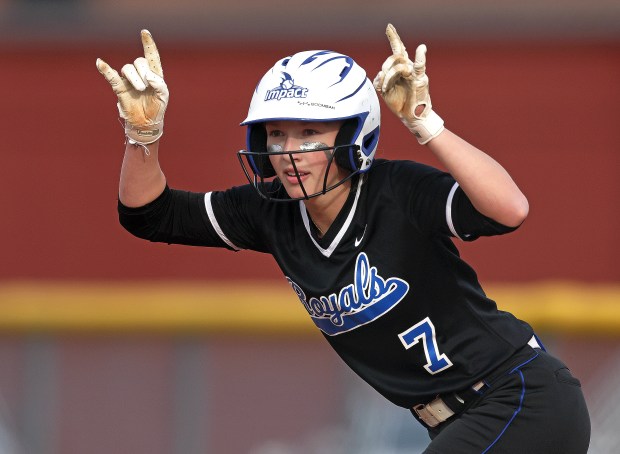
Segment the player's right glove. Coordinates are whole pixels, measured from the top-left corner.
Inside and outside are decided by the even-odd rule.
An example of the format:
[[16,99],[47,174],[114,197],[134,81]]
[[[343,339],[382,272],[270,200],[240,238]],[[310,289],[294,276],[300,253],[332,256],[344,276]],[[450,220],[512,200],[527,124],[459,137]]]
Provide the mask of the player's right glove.
[[393,54],[387,58],[373,82],[375,88],[382,96],[387,105],[416,137],[420,144],[425,144],[438,135],[444,130],[444,121],[433,111],[429,91],[429,80],[426,74],[426,47],[423,43],[417,47],[414,62],[409,59],[406,49],[395,29],[392,25],[388,24],[386,31]]
[[133,64],[126,64],[121,71],[123,78],[103,60],[97,59],[96,65],[98,69],[110,84],[118,99],[118,108],[120,116],[125,120],[125,132],[129,143],[145,145],[155,142],[162,136],[164,115],[169,99],[169,92],[163,77],[163,71],[158,51],[152,36],[148,30],[141,30],[141,36],[144,52],[144,57],[137,58]]

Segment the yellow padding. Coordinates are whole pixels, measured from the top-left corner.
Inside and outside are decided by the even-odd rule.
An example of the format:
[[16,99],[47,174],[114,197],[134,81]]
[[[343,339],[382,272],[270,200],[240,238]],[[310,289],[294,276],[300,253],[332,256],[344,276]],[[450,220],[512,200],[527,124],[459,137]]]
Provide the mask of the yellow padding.
[[498,307],[502,310],[506,310],[534,326],[538,331],[554,331],[589,334],[594,335],[609,335],[620,336],[620,284],[616,283],[598,284],[591,284],[568,282],[544,282],[540,283],[517,285],[493,285],[488,287],[487,295],[498,302]]
[[[124,283],[120,282],[0,282],[0,332],[52,331],[57,332],[156,332],[179,333],[189,332],[222,333],[305,334],[318,332],[307,313],[291,289],[283,282],[232,281],[223,283],[159,282]],[[499,308],[510,312],[527,321],[539,330],[608,335],[620,335],[620,284],[585,284],[569,282],[546,282],[522,284],[495,284],[486,286],[488,296],[498,302]]]

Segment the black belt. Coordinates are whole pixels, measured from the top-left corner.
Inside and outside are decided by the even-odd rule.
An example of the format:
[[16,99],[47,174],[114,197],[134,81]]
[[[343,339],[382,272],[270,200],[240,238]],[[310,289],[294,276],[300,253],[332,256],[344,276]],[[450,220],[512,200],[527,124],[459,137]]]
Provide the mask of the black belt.
[[537,349],[542,348],[534,335],[526,346],[525,346],[483,379],[475,383],[471,386],[461,391],[439,395],[435,399],[428,403],[415,405],[412,409],[422,422],[431,428],[436,426],[455,415],[460,413],[469,407],[471,403],[483,395],[489,389],[491,384],[499,377],[504,375],[518,365],[524,360],[532,356],[532,348]]

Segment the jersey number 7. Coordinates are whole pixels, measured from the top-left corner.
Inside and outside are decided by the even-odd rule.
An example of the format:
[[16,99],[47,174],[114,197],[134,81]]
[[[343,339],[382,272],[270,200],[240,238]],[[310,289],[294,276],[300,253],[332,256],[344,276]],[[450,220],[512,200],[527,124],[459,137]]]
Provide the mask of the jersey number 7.
[[437,345],[435,328],[429,317],[427,317],[415,325],[398,335],[405,348],[409,349],[417,344],[422,338],[424,351],[426,357],[427,363],[424,367],[428,373],[434,375],[452,366],[450,359],[444,354],[440,353]]

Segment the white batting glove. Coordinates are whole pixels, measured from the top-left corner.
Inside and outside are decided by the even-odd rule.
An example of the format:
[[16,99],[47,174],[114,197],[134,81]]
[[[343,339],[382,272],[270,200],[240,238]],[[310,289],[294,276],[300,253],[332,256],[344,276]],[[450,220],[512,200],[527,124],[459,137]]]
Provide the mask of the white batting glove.
[[134,63],[124,65],[121,71],[123,78],[103,60],[97,59],[96,65],[99,71],[111,85],[114,92],[118,98],[118,108],[120,116],[125,120],[125,132],[129,143],[145,145],[155,142],[162,136],[164,115],[169,99],[169,93],[168,88],[163,78],[163,71],[159,54],[152,36],[148,30],[141,30],[141,36],[144,52],[144,57],[137,58]]
[[406,49],[395,29],[392,25],[388,24],[386,31],[393,54],[385,60],[381,70],[374,79],[374,87],[382,96],[387,105],[416,137],[420,144],[425,144],[440,134],[444,129],[444,121],[433,111],[429,91],[429,80],[426,74],[426,47],[423,43],[417,47],[414,62],[409,59]]

